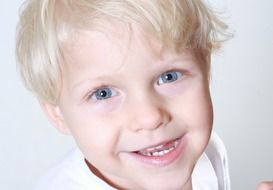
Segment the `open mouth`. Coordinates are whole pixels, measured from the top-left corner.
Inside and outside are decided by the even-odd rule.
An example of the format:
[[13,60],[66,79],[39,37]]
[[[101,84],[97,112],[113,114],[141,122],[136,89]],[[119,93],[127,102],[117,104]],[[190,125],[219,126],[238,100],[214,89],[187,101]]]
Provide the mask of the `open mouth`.
[[180,138],[169,142],[158,145],[158,146],[145,149],[136,152],[136,153],[145,156],[152,157],[158,157],[163,156],[171,152],[175,149],[176,149],[178,145],[180,142]]
[[166,166],[172,163],[180,157],[183,153],[186,147],[187,142],[187,138],[186,135],[184,135],[180,137],[170,141],[166,142],[150,147],[137,151],[131,152],[130,155],[136,160],[141,163],[143,163],[147,165],[156,166],[163,167],[161,166]]

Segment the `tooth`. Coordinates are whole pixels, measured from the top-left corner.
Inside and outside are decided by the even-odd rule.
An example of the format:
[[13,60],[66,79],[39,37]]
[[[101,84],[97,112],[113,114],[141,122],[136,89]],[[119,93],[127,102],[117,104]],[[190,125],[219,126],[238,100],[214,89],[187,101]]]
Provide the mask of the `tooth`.
[[174,144],[175,149],[179,143],[179,140],[176,140]]
[[152,156],[158,156],[160,154],[158,152],[154,152],[153,151]]
[[159,146],[146,149],[147,152],[148,150],[148,152],[161,149],[165,144],[163,144],[159,145]]
[[164,145],[165,144],[160,145],[154,148],[156,149],[157,149],[157,150],[162,148]]
[[162,144],[154,148],[147,149],[145,150],[139,151],[139,153],[145,156],[151,157],[152,156],[156,157],[161,156],[165,156],[163,155],[167,154],[172,151],[177,147],[180,142],[180,139],[179,139],[175,141],[173,146],[167,149],[159,151],[161,148],[162,150],[162,146],[163,148],[165,144]]
[[158,156],[163,156],[165,154],[164,151],[160,151],[158,154],[160,155]]

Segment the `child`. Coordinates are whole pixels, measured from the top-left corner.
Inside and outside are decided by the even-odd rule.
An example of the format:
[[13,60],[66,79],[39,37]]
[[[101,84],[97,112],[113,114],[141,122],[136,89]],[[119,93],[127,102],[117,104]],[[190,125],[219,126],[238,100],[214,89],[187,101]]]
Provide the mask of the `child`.
[[210,57],[213,50],[219,48],[226,35],[226,27],[201,0],[152,0],[148,1],[138,0],[70,0],[28,0],[23,9],[18,27],[17,46],[18,65],[27,88],[36,95],[49,119],[60,132],[73,136],[79,148],[68,154],[66,158],[43,178],[37,189],[44,190],[88,190],[111,189],[184,190],[230,190],[229,177],[225,149],[219,137],[212,132],[213,114],[209,90]]

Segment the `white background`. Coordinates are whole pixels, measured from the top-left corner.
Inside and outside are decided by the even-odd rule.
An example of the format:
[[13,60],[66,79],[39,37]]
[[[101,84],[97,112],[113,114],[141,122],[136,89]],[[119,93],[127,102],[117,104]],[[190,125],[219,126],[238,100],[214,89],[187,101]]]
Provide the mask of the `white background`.
[[[225,142],[228,151],[232,185],[232,190],[247,190],[254,189],[257,183],[262,180],[273,180],[273,174],[273,20],[273,1],[267,0],[256,1],[252,0],[208,0],[218,9],[225,12],[224,17],[234,31],[235,37],[224,46],[224,50],[213,56],[213,67],[211,87],[215,113],[215,129]],[[51,127],[42,113],[36,100],[23,88],[16,70],[14,54],[14,40],[18,9],[23,0],[4,1],[0,0],[0,88],[0,189],[6,190],[31,190],[37,180],[54,161],[74,145],[73,139],[60,134]]]

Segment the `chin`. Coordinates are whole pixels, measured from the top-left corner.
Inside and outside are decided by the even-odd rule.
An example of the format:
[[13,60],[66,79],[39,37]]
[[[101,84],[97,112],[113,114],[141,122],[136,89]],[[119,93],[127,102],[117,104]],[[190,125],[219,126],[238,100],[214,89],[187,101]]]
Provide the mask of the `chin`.
[[[180,171],[178,175],[172,176],[165,176],[163,175],[159,177],[159,175],[156,179],[152,176],[149,178],[148,176],[147,179],[142,184],[142,189],[147,190],[181,190],[185,189],[185,187],[188,187],[189,184],[191,184],[191,180],[190,176],[188,172],[183,172],[183,170]],[[147,180],[148,178],[148,182]],[[186,188],[187,189],[189,188]]]
[[152,183],[146,184],[148,185],[142,188],[145,190],[156,190],[154,189],[159,190],[182,190],[183,188],[186,184],[181,183],[181,181],[173,180],[169,182],[164,181],[164,179],[161,179],[161,182],[156,184]]

